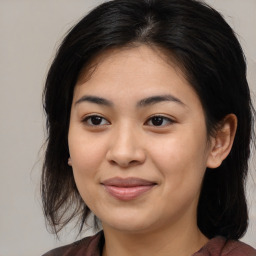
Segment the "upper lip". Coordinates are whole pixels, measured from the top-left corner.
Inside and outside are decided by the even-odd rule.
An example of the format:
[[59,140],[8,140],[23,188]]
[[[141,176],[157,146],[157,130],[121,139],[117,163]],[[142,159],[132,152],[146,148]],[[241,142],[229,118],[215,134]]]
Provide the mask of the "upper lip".
[[147,180],[139,178],[134,177],[122,178],[118,177],[114,177],[103,181],[102,184],[108,186],[126,187],[144,186],[156,185],[156,182],[154,182]]

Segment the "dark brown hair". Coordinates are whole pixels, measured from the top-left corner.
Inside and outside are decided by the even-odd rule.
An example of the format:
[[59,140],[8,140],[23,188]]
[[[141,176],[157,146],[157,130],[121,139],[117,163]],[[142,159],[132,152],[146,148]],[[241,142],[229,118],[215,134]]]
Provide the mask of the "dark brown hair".
[[68,133],[70,112],[74,88],[80,72],[93,58],[109,48],[118,48],[138,43],[156,46],[170,53],[183,69],[187,79],[198,95],[204,108],[208,133],[212,133],[217,124],[229,113],[234,113],[238,119],[238,128],[232,150],[221,166],[213,170],[207,169],[204,178],[198,208],[198,225],[201,231],[209,238],[219,235],[235,239],[240,238],[246,230],[248,218],[244,187],[248,166],[248,160],[250,153],[250,142],[252,135],[252,108],[249,89],[246,78],[246,65],[242,49],[232,30],[219,13],[207,5],[195,0],[114,0],[104,3],[93,10],[71,29],[62,43],[50,68],[45,85],[44,96],[44,105],[47,121],[48,136],[41,182],[41,189],[44,213],[51,226],[56,233],[72,219],[77,215],[81,230],[90,211],[79,195],[74,179],[71,167],[67,165],[69,154],[67,137]]

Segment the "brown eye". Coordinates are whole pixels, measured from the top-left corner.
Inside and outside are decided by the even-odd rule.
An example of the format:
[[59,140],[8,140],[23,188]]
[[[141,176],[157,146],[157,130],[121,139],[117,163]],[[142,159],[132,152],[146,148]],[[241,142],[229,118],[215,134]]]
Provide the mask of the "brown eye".
[[171,119],[164,116],[154,116],[149,119],[148,120],[146,123],[147,125],[152,126],[165,126],[169,125],[173,123],[173,119],[172,121]]
[[93,116],[89,116],[84,119],[83,122],[90,126],[97,126],[106,125],[110,124],[106,119],[100,116],[96,115],[91,115]]
[[153,117],[151,121],[154,126],[161,126],[163,123],[164,119],[161,117]]

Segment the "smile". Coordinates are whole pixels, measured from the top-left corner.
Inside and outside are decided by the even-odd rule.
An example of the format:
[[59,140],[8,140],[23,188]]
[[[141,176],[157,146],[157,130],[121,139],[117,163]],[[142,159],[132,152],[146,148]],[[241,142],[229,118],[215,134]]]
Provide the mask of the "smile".
[[156,183],[142,179],[138,178],[124,178],[126,179],[115,177],[117,178],[113,178],[103,181],[102,184],[107,192],[112,196],[117,199],[124,201],[127,201],[135,199],[152,189],[156,184]]

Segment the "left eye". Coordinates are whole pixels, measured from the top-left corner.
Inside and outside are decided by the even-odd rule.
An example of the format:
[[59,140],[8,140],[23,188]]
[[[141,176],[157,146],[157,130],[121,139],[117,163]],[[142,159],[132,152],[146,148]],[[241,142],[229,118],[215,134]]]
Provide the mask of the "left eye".
[[155,116],[151,117],[151,118],[147,120],[146,124],[150,126],[165,126],[173,123],[174,121],[169,118],[162,116]]
[[90,116],[86,117],[83,121],[83,123],[85,123],[90,126],[97,126],[106,125],[110,124],[106,119],[101,116],[95,115]]

